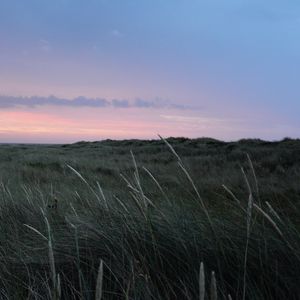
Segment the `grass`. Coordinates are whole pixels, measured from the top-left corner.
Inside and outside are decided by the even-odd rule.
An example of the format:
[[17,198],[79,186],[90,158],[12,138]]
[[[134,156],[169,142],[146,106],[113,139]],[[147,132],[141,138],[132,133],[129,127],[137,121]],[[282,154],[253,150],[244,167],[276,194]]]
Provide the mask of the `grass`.
[[229,299],[299,299],[300,257],[300,187],[299,183],[300,167],[300,140],[287,139],[277,142],[269,142],[258,140],[244,140],[228,143],[206,138],[198,139],[170,138],[166,140],[141,141],[137,140],[117,141],[110,140],[88,143],[83,142],[67,145],[0,145],[0,299]]

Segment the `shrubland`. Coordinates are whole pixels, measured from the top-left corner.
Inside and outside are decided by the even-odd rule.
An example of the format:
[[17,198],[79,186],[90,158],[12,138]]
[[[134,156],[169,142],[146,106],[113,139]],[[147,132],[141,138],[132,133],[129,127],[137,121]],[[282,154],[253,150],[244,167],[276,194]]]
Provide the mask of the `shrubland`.
[[84,142],[62,145],[0,145],[0,299],[201,299],[300,299],[300,141],[287,138],[281,141],[243,140],[235,142],[224,142],[207,138],[192,139],[180,138],[170,138],[150,141],[138,140]]

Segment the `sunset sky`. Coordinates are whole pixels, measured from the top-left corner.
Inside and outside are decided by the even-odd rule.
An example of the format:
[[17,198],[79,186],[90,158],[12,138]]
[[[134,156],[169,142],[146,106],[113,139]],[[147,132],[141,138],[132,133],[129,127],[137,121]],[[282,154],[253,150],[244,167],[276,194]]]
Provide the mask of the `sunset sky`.
[[280,139],[286,137],[300,137],[300,1],[295,0],[82,0],[0,0],[0,142],[61,143],[88,140],[135,138],[157,138],[157,134],[164,136],[210,137],[226,140],[245,138]]

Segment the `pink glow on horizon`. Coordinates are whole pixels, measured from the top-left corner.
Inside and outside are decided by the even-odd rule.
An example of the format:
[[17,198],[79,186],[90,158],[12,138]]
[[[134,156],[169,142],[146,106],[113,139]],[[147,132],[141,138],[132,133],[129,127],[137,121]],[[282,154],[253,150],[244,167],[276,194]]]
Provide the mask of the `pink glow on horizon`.
[[43,106],[45,107],[4,109],[0,110],[0,143],[67,143],[82,140],[90,141],[106,139],[128,139],[132,138],[145,139],[156,139],[158,134],[166,137],[170,136],[201,137],[206,136],[226,140],[231,140],[246,137],[258,137],[267,139],[272,138],[279,139],[285,136],[296,136],[297,132],[292,128],[278,122],[277,127],[267,125],[268,121],[260,118],[254,119],[253,115],[248,118],[225,118],[202,113],[191,111],[181,111],[174,109],[130,108],[93,108],[85,107],[75,108],[65,107]]
[[89,108],[73,109],[67,108],[55,109],[47,107],[42,109],[29,111],[8,110],[0,111],[0,142],[43,142],[47,143],[64,142],[75,142],[79,140],[97,140],[109,138],[114,139],[137,138],[156,138],[158,132],[172,132],[171,128],[163,122],[159,116],[151,117],[151,112],[140,110],[138,115],[134,109],[93,109]]

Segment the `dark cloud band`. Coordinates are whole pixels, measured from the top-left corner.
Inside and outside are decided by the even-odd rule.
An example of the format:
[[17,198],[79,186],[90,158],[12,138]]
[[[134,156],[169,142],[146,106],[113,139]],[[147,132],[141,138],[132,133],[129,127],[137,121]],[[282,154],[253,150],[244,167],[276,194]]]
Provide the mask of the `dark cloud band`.
[[107,107],[118,108],[160,108],[179,109],[183,110],[189,108],[183,105],[173,104],[166,101],[160,99],[152,100],[137,99],[133,101],[131,101],[124,99],[114,99],[110,101],[106,99],[102,98],[89,98],[82,96],[71,99],[67,99],[61,98],[54,96],[42,97],[38,96],[22,97],[0,95],[0,108],[27,107],[33,108],[41,106],[45,106],[49,105],[54,106],[81,107],[86,107],[103,108]]

